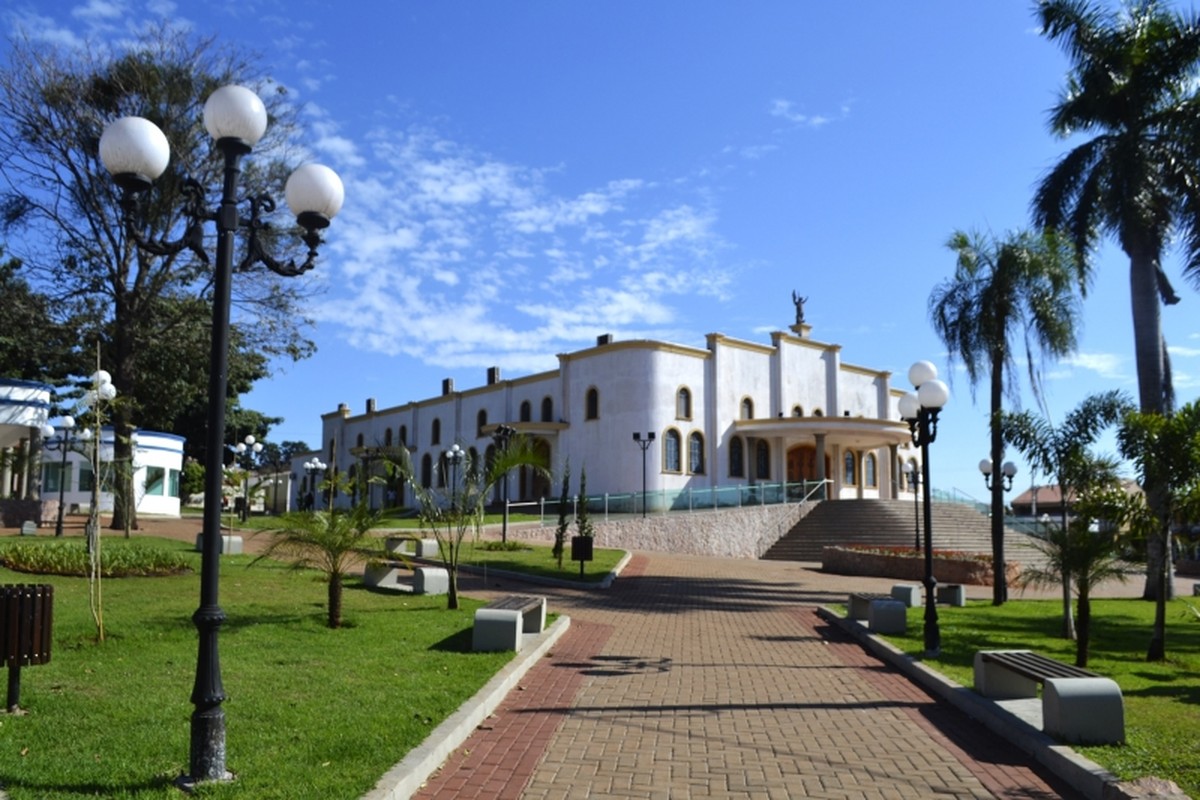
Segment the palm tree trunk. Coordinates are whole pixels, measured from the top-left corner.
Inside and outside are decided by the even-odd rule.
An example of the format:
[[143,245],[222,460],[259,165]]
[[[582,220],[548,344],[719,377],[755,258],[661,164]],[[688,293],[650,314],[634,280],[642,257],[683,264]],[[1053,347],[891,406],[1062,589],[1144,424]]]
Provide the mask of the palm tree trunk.
[[[1161,325],[1161,310],[1157,276],[1159,267],[1157,253],[1129,253],[1131,261],[1130,283],[1136,366],[1139,396],[1139,408],[1143,413],[1164,414],[1166,410],[1165,398],[1170,394],[1166,376]],[[1165,539],[1154,537],[1147,541],[1147,570],[1143,599],[1157,599],[1161,589],[1170,592],[1170,587],[1159,580],[1167,555]],[[1161,519],[1166,499],[1161,488],[1156,486],[1143,486],[1152,513]]]
[[[1070,640],[1076,639],[1076,629],[1072,611],[1072,577],[1066,552],[1063,553],[1062,578],[1063,626],[1062,631],[1063,638]],[[1061,519],[1064,548],[1069,547],[1067,498],[1069,489],[1060,479],[1060,492],[1062,511]]]
[[1164,521],[1160,526],[1160,534],[1152,538],[1163,546],[1164,557],[1159,559],[1155,572],[1148,571],[1147,580],[1153,580],[1156,584],[1155,601],[1156,605],[1152,636],[1147,653],[1147,661],[1156,662],[1165,660],[1165,628],[1166,602],[1171,582],[1168,575],[1170,562],[1166,555],[1169,539],[1169,522]]
[[334,572],[329,575],[327,591],[328,607],[328,627],[336,629],[341,627],[342,621],[342,597],[343,593],[342,576],[339,572]]
[[991,407],[990,429],[991,437],[990,456],[993,466],[991,496],[991,529],[993,564],[993,605],[998,607],[1008,600],[1004,543],[1004,481],[1000,471],[1004,454],[1001,424],[1004,353],[994,349],[992,356],[991,383]]
[[1090,589],[1086,582],[1080,581],[1079,588],[1078,609],[1077,644],[1075,665],[1079,667],[1087,667],[1089,655],[1090,631]]

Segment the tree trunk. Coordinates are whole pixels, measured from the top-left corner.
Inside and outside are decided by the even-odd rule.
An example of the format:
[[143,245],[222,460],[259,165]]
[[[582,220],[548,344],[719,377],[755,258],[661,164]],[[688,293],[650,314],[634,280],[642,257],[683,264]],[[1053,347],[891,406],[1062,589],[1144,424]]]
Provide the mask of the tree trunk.
[[342,577],[340,573],[334,572],[329,576],[328,587],[328,627],[336,629],[341,627],[342,621]]
[[1008,598],[1004,541],[1004,479],[1001,473],[1004,452],[1000,416],[1002,412],[1003,369],[1003,351],[996,351],[992,354],[990,431],[991,435],[990,457],[992,462],[991,515],[991,529],[993,564],[993,606],[1003,605]]
[[[1157,276],[1158,268],[1158,254],[1145,247],[1146,252],[1128,252],[1131,248],[1126,248],[1131,260],[1130,284],[1136,367],[1138,381],[1139,409],[1144,413],[1162,414],[1166,412],[1165,398],[1170,393],[1167,387],[1161,326],[1161,310]],[[1147,570],[1143,599],[1156,599],[1163,585],[1158,578],[1168,553],[1156,537],[1147,542]],[[1147,502],[1156,517],[1162,518],[1166,498],[1160,486],[1144,486]]]
[[[1062,632],[1063,638],[1070,640],[1076,639],[1076,629],[1072,611],[1072,576],[1068,566],[1066,552],[1063,556],[1062,581],[1063,625]],[[1064,547],[1070,546],[1067,538],[1068,524],[1068,517],[1067,500],[1069,489],[1060,479],[1060,492],[1062,511],[1061,523]]]
[[1090,636],[1090,589],[1086,583],[1080,582],[1079,588],[1078,609],[1077,642],[1075,666],[1086,668],[1088,664]]
[[1151,638],[1146,657],[1147,661],[1156,662],[1165,660],[1165,631],[1166,603],[1169,593],[1169,586],[1172,582],[1169,578],[1170,559],[1169,554],[1169,522],[1164,520],[1160,525],[1159,535],[1153,537],[1164,551],[1163,557],[1158,560],[1158,565],[1152,574],[1148,569],[1147,580],[1156,583],[1155,600],[1155,616]]

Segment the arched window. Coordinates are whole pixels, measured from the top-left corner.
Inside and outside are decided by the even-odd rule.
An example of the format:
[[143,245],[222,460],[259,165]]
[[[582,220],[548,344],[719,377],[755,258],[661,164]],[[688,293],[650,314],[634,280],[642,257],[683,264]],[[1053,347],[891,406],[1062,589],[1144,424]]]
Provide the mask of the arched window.
[[729,458],[729,477],[740,478],[745,477],[745,456],[743,440],[739,437],[735,437],[730,441]]
[[363,434],[359,433],[356,438],[356,445],[358,448],[362,448],[364,444],[364,439]]
[[393,430],[389,427],[385,429],[384,444],[385,447],[391,447],[393,443]]
[[478,476],[478,472],[482,465],[479,460],[479,454],[476,447],[472,446],[467,449],[467,455],[463,467],[464,475],[474,477]]
[[598,390],[594,387],[588,389],[585,401],[585,419],[590,420],[598,419],[599,415],[599,399]]
[[823,417],[823,411],[819,408],[815,408],[811,414],[815,417]]
[[440,418],[434,418],[431,427],[431,444],[436,445],[440,443],[441,431]]
[[747,397],[742,400],[741,405],[741,419],[749,420],[754,418],[754,405],[752,399]]
[[756,463],[756,478],[760,480],[768,480],[770,477],[770,452],[768,443],[765,440],[759,439],[756,445],[755,457]]
[[843,484],[849,486],[857,485],[858,480],[857,469],[857,456],[855,452],[851,450],[846,450],[843,456]]
[[421,485],[426,489],[431,488],[432,482],[432,462],[430,454],[426,454],[422,457],[421,466]]
[[488,416],[486,410],[481,409],[477,414],[477,437],[483,437],[483,429],[488,423]]
[[663,444],[663,470],[669,472],[682,472],[681,457],[681,437],[678,431],[672,429],[668,429],[664,437]]
[[531,406],[530,402],[526,400],[521,402],[519,409],[519,421],[524,422],[531,422]]
[[334,464],[335,460],[335,439],[330,439],[328,446],[328,454],[327,459],[330,464]]
[[543,399],[541,406],[541,422],[553,422],[553,403],[551,398],[548,396]]
[[438,488],[445,488],[447,485],[448,459],[444,451],[438,458],[438,463],[436,481]]
[[804,416],[802,407],[799,405],[795,405],[792,410],[792,417],[802,417]]
[[676,415],[678,419],[690,420],[692,417],[692,400],[690,390],[686,387],[682,387],[678,390],[677,397],[677,402]]
[[899,457],[894,465],[895,473],[897,477],[897,489],[900,491],[908,491],[908,477],[903,468],[904,466],[904,461],[903,457]]
[[399,429],[399,444],[407,446],[407,425],[401,425]]
[[698,432],[694,432],[689,435],[688,446],[688,454],[689,472],[693,474],[701,475],[705,473],[704,453],[704,442],[702,434]]
[[876,457],[874,453],[867,453],[863,459],[863,478],[865,487],[875,488],[878,486],[877,467]]

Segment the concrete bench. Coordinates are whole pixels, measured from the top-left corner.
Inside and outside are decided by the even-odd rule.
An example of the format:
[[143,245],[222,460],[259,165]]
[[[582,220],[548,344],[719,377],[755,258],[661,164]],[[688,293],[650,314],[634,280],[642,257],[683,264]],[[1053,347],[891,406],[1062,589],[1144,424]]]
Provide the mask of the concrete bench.
[[921,591],[921,586],[910,584],[894,584],[891,589],[891,597],[903,603],[908,607],[917,607],[922,604]]
[[966,597],[965,586],[958,584],[943,584],[936,587],[936,599],[939,604],[961,607],[966,606]]
[[511,595],[493,601],[475,611],[473,634],[473,651],[518,650],[522,647],[523,634],[538,634],[544,630],[546,618],[546,601],[544,597]]
[[1029,698],[1036,697],[1038,684],[1043,685],[1042,698],[1043,731],[1067,743],[1092,744],[1116,744],[1125,742],[1123,700],[1119,686],[1113,681],[1089,670],[1071,665],[1025,650],[977,651],[974,661],[975,688],[984,696],[995,699]]
[[891,598],[873,600],[869,605],[868,612],[868,629],[875,633],[886,634],[904,634],[906,630],[908,607],[904,601]]
[[879,600],[890,600],[894,599],[891,594],[860,592],[854,592],[849,595],[848,606],[848,618],[852,620],[866,621],[869,616],[869,609],[871,602]]

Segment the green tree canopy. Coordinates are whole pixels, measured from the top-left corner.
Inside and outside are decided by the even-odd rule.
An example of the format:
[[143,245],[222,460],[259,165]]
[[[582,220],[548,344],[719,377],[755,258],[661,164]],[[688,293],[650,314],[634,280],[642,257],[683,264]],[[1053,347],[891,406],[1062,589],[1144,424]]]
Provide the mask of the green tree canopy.
[[[213,271],[191,252],[158,256],[139,249],[124,226],[118,189],[99,161],[97,144],[105,124],[122,115],[141,115],[161,127],[171,145],[171,164],[140,207],[136,225],[149,240],[173,241],[187,226],[184,179],[195,178],[208,194],[206,207],[213,208],[220,188],[221,162],[202,124],[202,103],[216,87],[235,82],[255,87],[267,107],[271,125],[242,172],[246,194],[280,193],[295,129],[294,110],[282,88],[261,76],[247,55],[161,27],[116,50],[101,43],[70,51],[20,38],[11,40],[7,64],[0,68],[0,222],[10,234],[10,245],[25,265],[30,289],[45,296],[73,326],[79,342],[100,342],[102,364],[111,374],[119,394],[132,400],[114,415],[119,458],[126,458],[133,421],[173,422],[198,402],[196,373],[208,369],[208,321],[203,311],[211,299]],[[304,358],[314,347],[301,333],[307,323],[300,300],[309,292],[306,280],[281,280],[261,267],[240,270],[234,281],[233,349],[240,355],[242,381],[230,381],[230,393],[244,391],[274,357]]]

